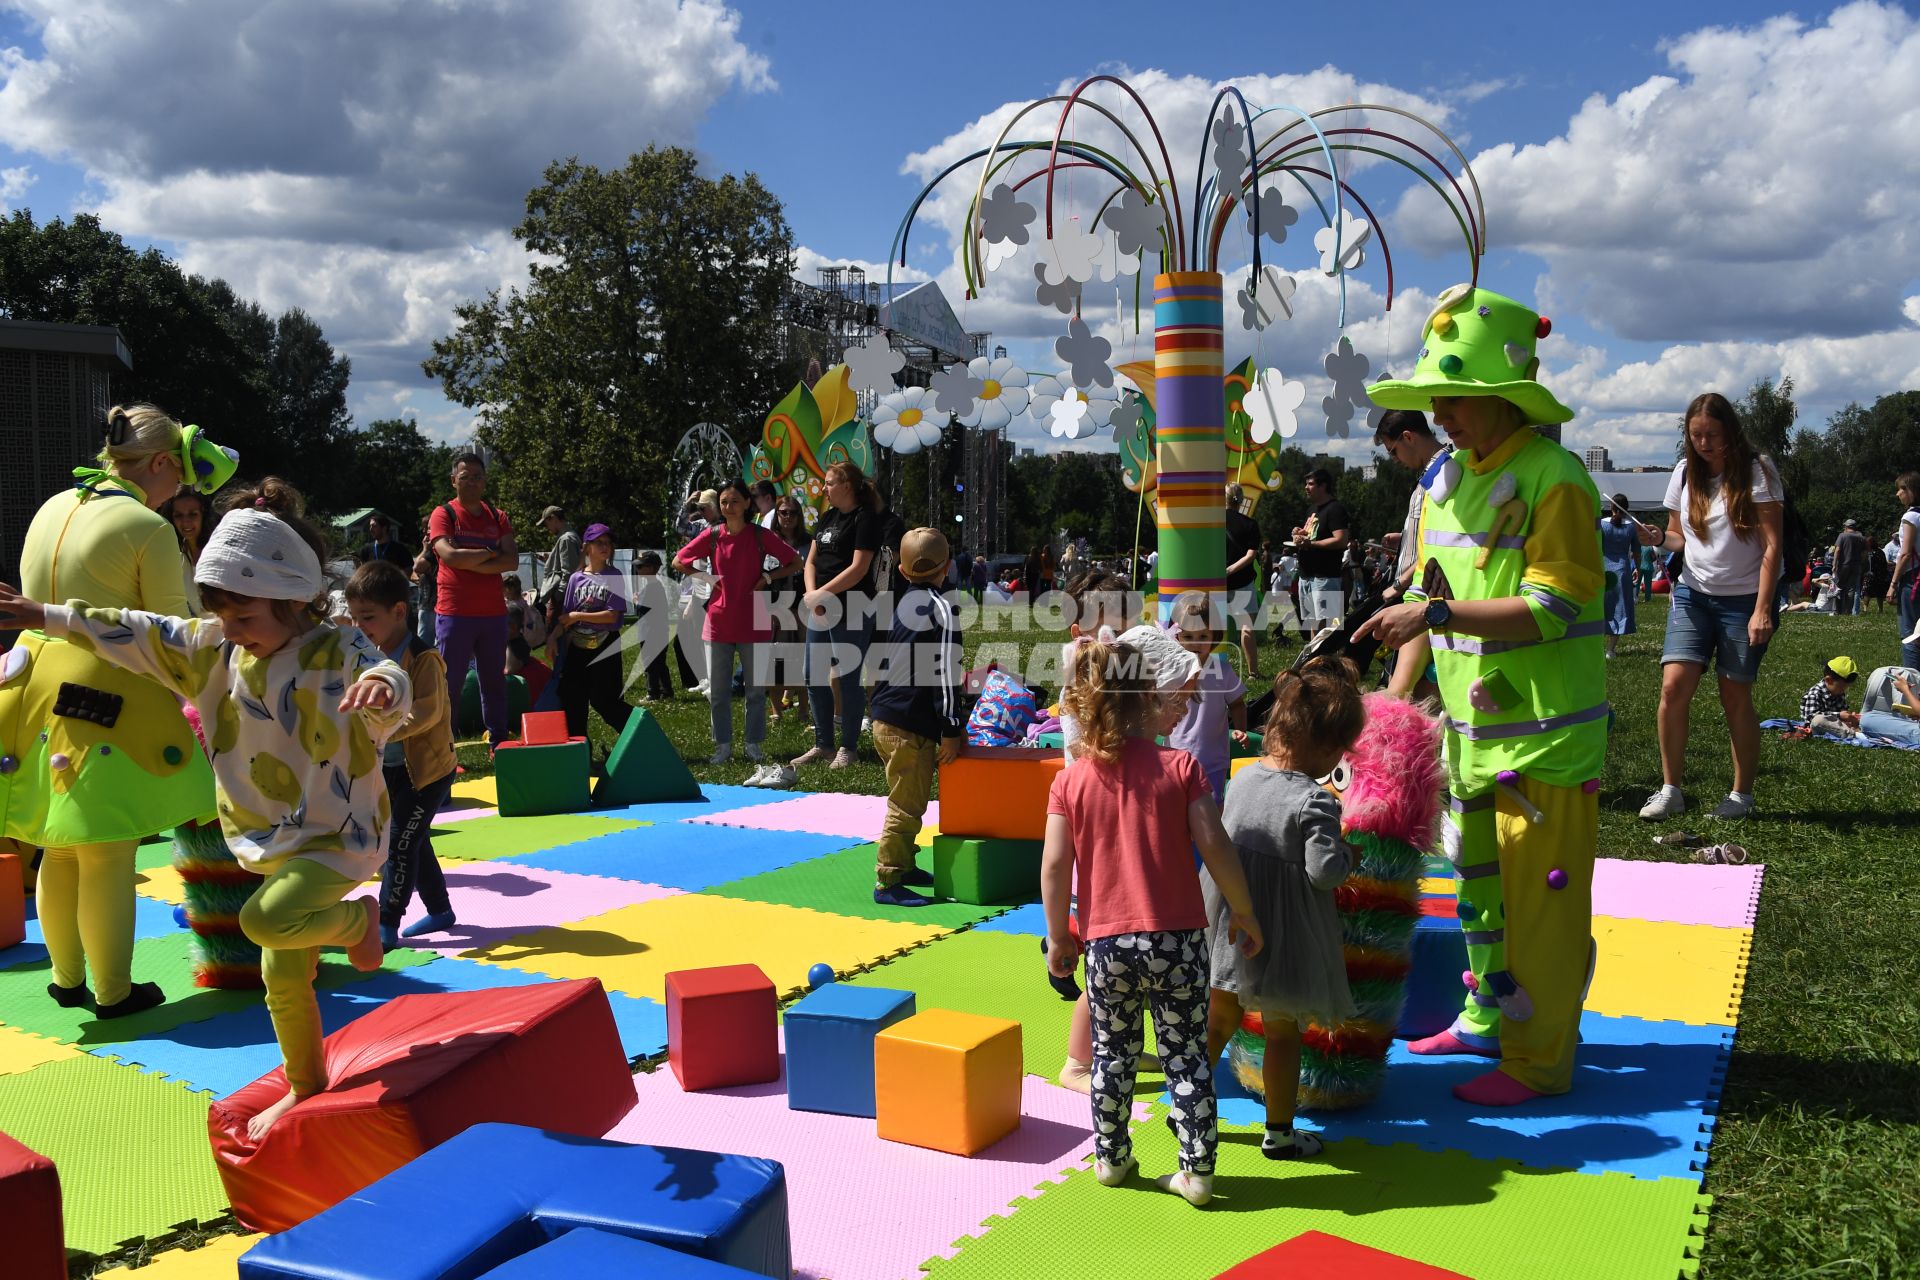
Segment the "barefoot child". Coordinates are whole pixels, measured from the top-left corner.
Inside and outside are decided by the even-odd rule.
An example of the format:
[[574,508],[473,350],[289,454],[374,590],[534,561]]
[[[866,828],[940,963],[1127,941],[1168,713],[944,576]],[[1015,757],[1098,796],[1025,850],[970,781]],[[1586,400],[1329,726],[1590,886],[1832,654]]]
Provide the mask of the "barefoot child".
[[1332,772],[1360,734],[1367,718],[1351,667],[1342,659],[1317,658],[1279,675],[1259,762],[1242,769],[1229,783],[1223,820],[1268,947],[1256,958],[1243,958],[1231,942],[1234,914],[1210,874],[1201,873],[1211,924],[1213,979],[1209,1024],[1209,1061],[1215,1061],[1248,1010],[1262,1015],[1266,1040],[1263,1076],[1267,1120],[1261,1153],[1274,1160],[1318,1155],[1320,1139],[1293,1127],[1301,1058],[1300,1020],[1335,1026],[1357,1013],[1347,981],[1341,929],[1333,893],[1350,871],[1351,855],[1342,835],[1339,802],[1315,780]]
[[[375,560],[359,567],[345,589],[352,621],[373,645],[406,671],[414,694],[411,710],[384,746],[383,771],[393,816],[386,864],[381,875],[380,926],[383,949],[393,949],[405,938],[446,931],[457,922],[431,842],[431,822],[445,804],[456,776],[443,660],[437,650],[407,629],[407,581],[392,564]],[[427,915],[403,929],[401,923],[417,889]]]
[[[1197,1206],[1210,1199],[1217,1135],[1212,1069],[1201,1033],[1210,978],[1205,907],[1189,850],[1196,845],[1231,909],[1229,931],[1245,934],[1249,952],[1258,953],[1262,939],[1236,856],[1192,755],[1156,745],[1153,739],[1179,717],[1184,699],[1157,690],[1153,663],[1133,644],[1092,640],[1078,649],[1064,705],[1081,724],[1080,759],[1055,777],[1050,796],[1041,876],[1051,973],[1070,974],[1084,939],[1093,1034],[1091,1089],[1098,1182],[1109,1187],[1123,1184],[1135,1166],[1128,1126],[1142,1038],[1142,1006],[1151,1006],[1180,1149],[1180,1170],[1160,1182]],[[1081,938],[1068,929],[1068,898],[1077,885]],[[1169,647],[1189,658],[1154,628]]]
[[241,913],[241,928],[261,948],[266,1002],[286,1066],[289,1093],[250,1121],[249,1136],[256,1142],[297,1102],[326,1089],[321,1022],[312,984],[319,946],[345,947],[355,967],[372,971],[382,960],[377,905],[373,897],[345,898],[383,864],[390,802],[380,768],[380,748],[411,705],[408,677],[358,633],[325,620],[324,538],[306,519],[300,494],[275,477],[232,495],[194,570],[209,620],[35,602],[0,583],[0,618],[47,631],[172,690],[192,702],[207,726],[223,833],[237,860],[266,879]]

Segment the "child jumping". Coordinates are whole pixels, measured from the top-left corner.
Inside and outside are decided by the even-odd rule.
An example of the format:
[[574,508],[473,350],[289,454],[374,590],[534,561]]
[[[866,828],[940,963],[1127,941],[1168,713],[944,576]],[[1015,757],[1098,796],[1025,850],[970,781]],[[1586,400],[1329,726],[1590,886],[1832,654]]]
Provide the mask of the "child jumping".
[[135,611],[36,603],[0,582],[0,617],[59,637],[177,692],[195,706],[207,728],[223,833],[237,860],[266,880],[240,913],[242,931],[261,947],[266,1003],[285,1064],[289,1093],[249,1121],[249,1138],[257,1143],[290,1108],[327,1088],[320,1014],[312,986],[319,946],[345,947],[356,969],[379,968],[382,953],[377,902],[370,896],[344,900],[384,863],[391,804],[380,767],[383,742],[406,717],[411,702],[409,677],[358,632],[326,621],[325,540],[304,517],[304,501],[290,485],[272,477],[232,495],[194,570],[210,619],[182,619]]
[[1262,758],[1231,779],[1222,822],[1235,850],[1235,879],[1250,893],[1261,934],[1273,943],[1255,959],[1243,957],[1231,941],[1238,919],[1224,886],[1215,883],[1211,861],[1201,876],[1211,924],[1213,986],[1209,1022],[1209,1061],[1215,1061],[1248,1010],[1261,1015],[1266,1040],[1263,1072],[1267,1118],[1261,1153],[1274,1160],[1313,1156],[1323,1149],[1317,1136],[1293,1129],[1300,1068],[1302,1018],[1333,1026],[1357,1014],[1348,984],[1334,890],[1349,874],[1352,855],[1342,836],[1340,803],[1315,780],[1332,772],[1363,730],[1366,715],[1352,667],[1343,659],[1315,658],[1276,677],[1274,703],[1265,727]]
[[[456,922],[443,875],[431,845],[431,823],[446,802],[456,776],[444,661],[435,648],[408,630],[406,577],[391,563],[374,561],[361,565],[344,589],[352,621],[373,645],[407,672],[414,694],[411,711],[384,747],[383,771],[393,816],[387,860],[381,878],[380,925],[383,948],[398,947],[400,939],[449,930]],[[417,889],[428,914],[402,929],[401,922]]]
[[1210,1200],[1217,1134],[1211,1059],[1200,1034],[1210,980],[1206,909],[1189,850],[1196,845],[1230,909],[1228,933],[1244,936],[1248,954],[1258,954],[1262,937],[1233,846],[1227,838],[1199,767],[1190,754],[1158,746],[1154,741],[1184,710],[1182,697],[1162,695],[1143,647],[1095,639],[1077,648],[1064,703],[1081,726],[1078,762],[1060,772],[1051,789],[1042,865],[1042,891],[1048,931],[1048,966],[1054,976],[1070,975],[1082,944],[1068,926],[1069,896],[1076,887],[1093,1029],[1091,1091],[1098,1182],[1108,1187],[1123,1184],[1135,1167],[1128,1125],[1142,1035],[1143,1004],[1152,1010],[1180,1153],[1180,1170],[1159,1183],[1197,1206]]

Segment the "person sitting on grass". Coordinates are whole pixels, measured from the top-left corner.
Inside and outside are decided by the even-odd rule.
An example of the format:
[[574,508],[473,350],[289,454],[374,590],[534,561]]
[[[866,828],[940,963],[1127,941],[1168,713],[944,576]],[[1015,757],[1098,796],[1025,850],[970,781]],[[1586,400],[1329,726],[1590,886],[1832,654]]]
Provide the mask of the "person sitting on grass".
[[1847,694],[1859,674],[1857,666],[1850,657],[1840,656],[1832,659],[1826,664],[1821,677],[1803,695],[1800,706],[1800,717],[1812,730],[1846,737],[1857,731],[1860,723],[1860,716],[1847,710]]
[[885,906],[920,907],[932,902],[914,888],[933,884],[933,875],[914,864],[916,842],[930,798],[937,764],[952,763],[966,740],[962,714],[963,640],[952,606],[935,588],[945,577],[949,554],[946,538],[933,528],[918,528],[903,535],[898,566],[911,588],[896,602],[893,627],[874,668],[876,682],[870,707],[874,745],[885,767],[888,790],[887,814],[878,844],[874,902]]
[[1911,668],[1891,666],[1875,669],[1868,677],[1859,720],[1860,732],[1906,746],[1920,746],[1920,671]]

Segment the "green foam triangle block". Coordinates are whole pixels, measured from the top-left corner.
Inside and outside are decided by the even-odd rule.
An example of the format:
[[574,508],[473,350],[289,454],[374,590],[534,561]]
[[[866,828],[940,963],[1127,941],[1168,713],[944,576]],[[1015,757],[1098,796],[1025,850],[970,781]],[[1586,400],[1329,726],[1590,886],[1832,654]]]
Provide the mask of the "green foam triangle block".
[[605,775],[594,789],[593,802],[599,807],[618,807],[648,803],[697,800],[704,798],[696,781],[656,720],[646,708],[635,708],[606,762]]

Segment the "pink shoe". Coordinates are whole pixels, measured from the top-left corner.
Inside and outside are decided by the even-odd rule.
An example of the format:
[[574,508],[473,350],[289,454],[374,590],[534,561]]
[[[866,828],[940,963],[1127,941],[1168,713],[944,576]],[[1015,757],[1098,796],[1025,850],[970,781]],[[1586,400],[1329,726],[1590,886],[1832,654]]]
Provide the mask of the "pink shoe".
[[1497,1058],[1497,1054],[1473,1047],[1460,1040],[1450,1028],[1432,1036],[1416,1041],[1410,1041],[1405,1046],[1408,1052],[1424,1056],[1463,1055]]
[[1467,1082],[1453,1086],[1452,1092],[1459,1100],[1473,1105],[1491,1107],[1510,1107],[1529,1102],[1544,1095],[1523,1084],[1497,1068]]

